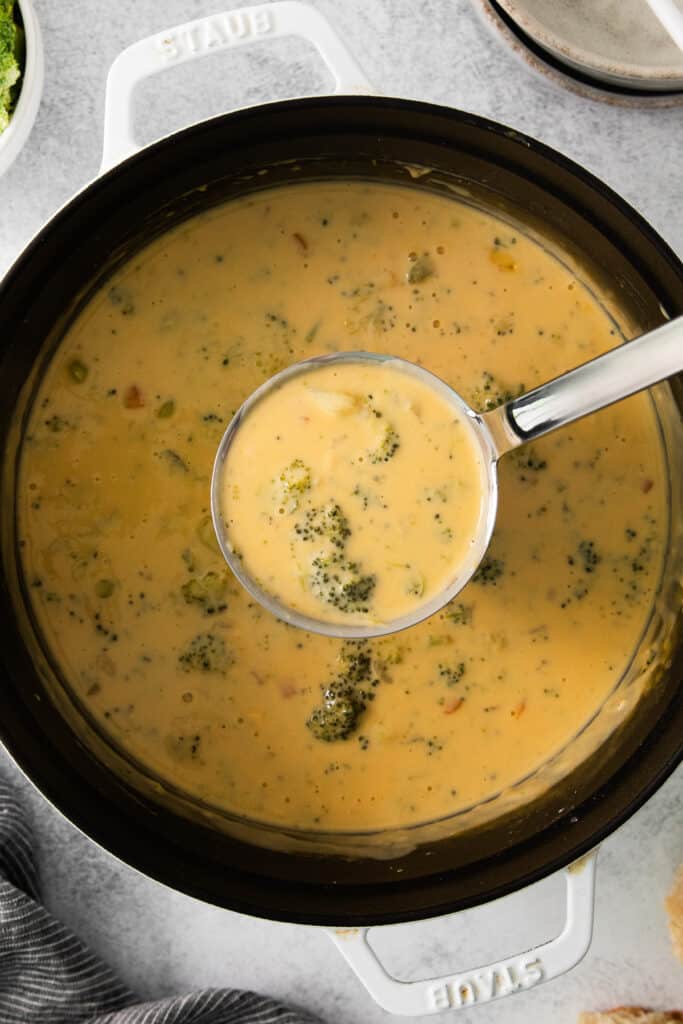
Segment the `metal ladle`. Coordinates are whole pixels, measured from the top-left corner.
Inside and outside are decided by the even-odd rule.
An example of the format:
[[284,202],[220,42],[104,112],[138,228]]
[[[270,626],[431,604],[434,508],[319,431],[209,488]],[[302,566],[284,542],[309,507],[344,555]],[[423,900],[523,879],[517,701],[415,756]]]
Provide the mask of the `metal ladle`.
[[[345,352],[308,359],[291,366],[269,379],[245,401],[226,428],[215,458],[211,486],[211,512],[219,546],[234,575],[260,604],[281,620],[304,629],[329,636],[360,639],[381,636],[407,628],[438,612],[466,585],[478,567],[488,547],[495,524],[498,501],[497,463],[506,453],[683,371],[683,316],[618,347],[486,413],[475,412],[454,389],[424,368],[394,356],[362,352]],[[478,533],[466,560],[457,566],[449,585],[409,614],[387,622],[358,623],[330,622],[313,618],[282,604],[255,581],[232,549],[220,508],[222,468],[230,447],[249,411],[271,391],[293,377],[323,365],[364,362],[388,364],[427,383],[454,406],[459,418],[469,424],[485,470]]]

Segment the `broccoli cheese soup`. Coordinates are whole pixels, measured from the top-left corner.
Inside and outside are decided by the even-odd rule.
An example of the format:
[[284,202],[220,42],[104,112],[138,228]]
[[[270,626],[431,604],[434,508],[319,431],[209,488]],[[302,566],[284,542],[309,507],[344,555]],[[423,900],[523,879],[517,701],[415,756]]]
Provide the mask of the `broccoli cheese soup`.
[[333,624],[390,625],[403,617],[419,615],[420,609],[450,587],[474,557],[475,543],[485,523],[487,480],[483,451],[465,413],[432,383],[410,371],[413,365],[390,359],[382,363],[356,359],[324,365],[307,364],[260,396],[239,416],[218,476],[221,530],[242,567],[258,586],[287,609]]
[[[112,743],[161,782],[214,809],[292,829],[373,830],[443,818],[499,793],[549,760],[586,725],[623,675],[651,614],[668,530],[666,477],[656,418],[648,394],[638,395],[506,456],[500,466],[498,522],[488,552],[468,586],[436,615],[400,634],[371,641],[341,641],[303,632],[271,617],[231,576],[217,545],[210,516],[210,478],[215,451],[231,417],[254,389],[287,365],[315,355],[353,349],[389,353],[423,365],[453,386],[475,409],[486,410],[611,348],[622,340],[601,304],[571,270],[522,230],[461,202],[415,189],[377,184],[332,182],[277,188],[212,209],[172,229],[128,261],[83,307],[56,349],[35,397],[22,446],[19,525],[24,573],[36,620],[66,683]],[[458,477],[449,475],[420,484],[420,499],[435,523],[453,528]],[[378,494],[364,481],[362,494],[343,493],[349,515],[369,511]],[[270,475],[297,459],[295,447],[266,467]],[[410,564],[423,553],[411,548],[404,556]]]

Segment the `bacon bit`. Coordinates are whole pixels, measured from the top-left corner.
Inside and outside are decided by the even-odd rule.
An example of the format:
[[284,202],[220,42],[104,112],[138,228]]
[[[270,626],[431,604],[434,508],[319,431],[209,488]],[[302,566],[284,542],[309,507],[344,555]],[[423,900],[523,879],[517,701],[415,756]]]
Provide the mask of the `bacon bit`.
[[143,407],[145,403],[140,390],[136,385],[131,385],[126,391],[124,397],[124,406],[129,409],[135,409]]
[[526,709],[526,699],[524,699],[518,703],[518,704],[511,712],[511,716],[517,719],[519,719]]
[[280,689],[281,693],[284,698],[290,698],[295,695],[299,692],[296,686],[288,682],[280,684]]
[[458,697],[452,699],[444,704],[444,714],[450,715],[454,713],[460,709],[464,703],[464,697]]
[[641,489],[642,493],[647,494],[652,489],[654,485],[654,481],[650,479],[646,478],[641,483]]
[[307,252],[309,247],[307,242],[305,238],[298,232],[294,232],[292,237],[295,241],[302,252]]

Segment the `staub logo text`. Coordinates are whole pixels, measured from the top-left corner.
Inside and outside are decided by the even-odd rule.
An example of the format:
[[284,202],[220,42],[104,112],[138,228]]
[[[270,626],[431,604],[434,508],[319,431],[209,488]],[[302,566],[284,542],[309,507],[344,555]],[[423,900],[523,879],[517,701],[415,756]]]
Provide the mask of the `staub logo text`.
[[459,976],[448,981],[435,984],[429,988],[430,1009],[444,1009],[486,1002],[522,989],[528,989],[543,980],[543,970],[540,959],[531,961],[519,960],[505,963],[465,976]]
[[273,31],[275,24],[272,13],[266,9],[221,14],[205,19],[178,32],[166,33],[155,41],[156,48],[166,60],[171,61],[227,47],[243,40],[266,35]]

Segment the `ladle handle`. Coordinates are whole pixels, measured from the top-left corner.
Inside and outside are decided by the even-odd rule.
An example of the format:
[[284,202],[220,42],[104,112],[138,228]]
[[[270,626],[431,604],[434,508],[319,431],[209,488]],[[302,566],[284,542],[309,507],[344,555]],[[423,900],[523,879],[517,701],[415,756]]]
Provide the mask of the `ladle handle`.
[[493,436],[499,456],[513,449],[651,386],[683,370],[683,317],[679,317],[578,367],[482,416]]

